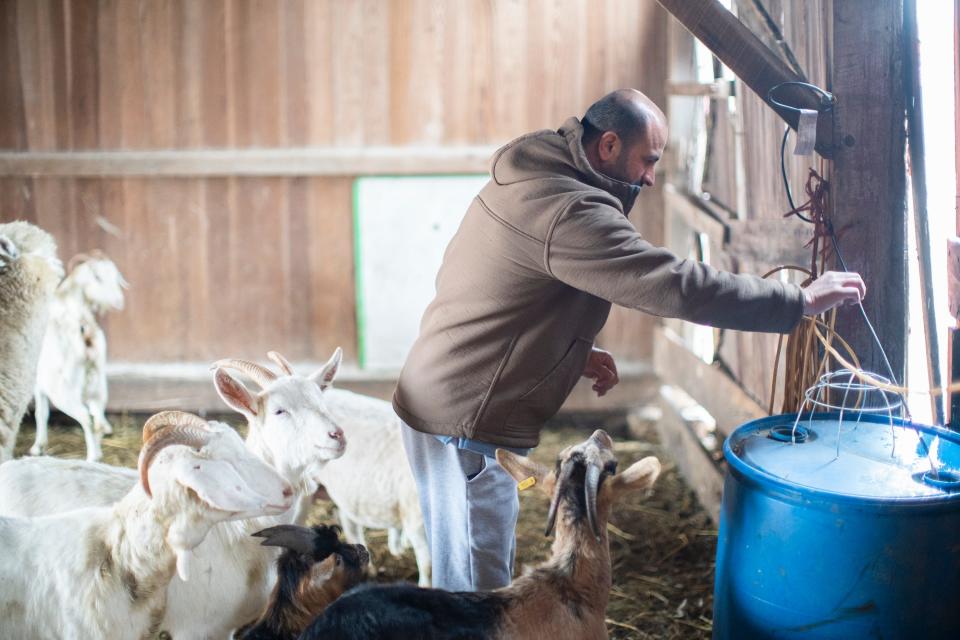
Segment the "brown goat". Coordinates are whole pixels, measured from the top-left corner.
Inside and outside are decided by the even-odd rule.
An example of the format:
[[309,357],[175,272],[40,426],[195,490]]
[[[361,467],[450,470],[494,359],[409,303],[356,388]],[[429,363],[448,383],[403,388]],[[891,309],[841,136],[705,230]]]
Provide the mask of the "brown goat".
[[529,574],[516,579],[509,587],[482,593],[452,592],[401,585],[359,587],[337,601],[301,635],[301,640],[455,640],[480,639],[507,640],[598,640],[607,638],[605,615],[612,579],[606,524],[613,504],[623,494],[652,486],[660,472],[660,462],[654,457],[644,458],[617,475],[612,439],[600,429],[584,442],[565,449],[558,458],[555,471],[526,458],[498,449],[497,460],[519,482],[536,485],[551,498],[547,535],[556,527],[551,559]]

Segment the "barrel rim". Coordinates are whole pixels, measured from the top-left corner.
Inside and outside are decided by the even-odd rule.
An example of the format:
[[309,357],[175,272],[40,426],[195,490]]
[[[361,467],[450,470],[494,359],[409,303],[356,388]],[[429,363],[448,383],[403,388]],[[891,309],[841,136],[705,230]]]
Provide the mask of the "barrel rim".
[[[733,451],[731,442],[752,432],[765,428],[768,424],[781,422],[785,420],[794,421],[797,414],[778,414],[753,420],[738,427],[724,440],[723,453],[732,474],[763,489],[774,489],[781,498],[809,501],[815,499],[825,502],[840,503],[869,507],[915,507],[920,506],[935,507],[960,500],[960,492],[923,496],[885,497],[854,495],[810,487],[790,481],[748,464]],[[938,436],[960,446],[960,434],[940,427],[927,425],[895,417],[892,422],[902,427],[914,427],[927,435]],[[841,412],[820,412],[803,415],[802,420],[810,418],[823,420],[838,419]],[[863,414],[858,420],[880,424],[889,424],[891,417]]]

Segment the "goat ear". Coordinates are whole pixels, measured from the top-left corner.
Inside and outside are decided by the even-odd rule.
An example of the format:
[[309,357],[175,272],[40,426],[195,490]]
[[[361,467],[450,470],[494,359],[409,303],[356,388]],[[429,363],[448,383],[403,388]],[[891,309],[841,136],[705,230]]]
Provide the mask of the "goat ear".
[[635,463],[619,474],[612,477],[609,482],[614,499],[625,493],[649,488],[654,484],[661,470],[661,465],[657,457],[649,456]]
[[257,416],[257,401],[251,392],[238,380],[228,373],[225,369],[218,367],[215,373],[215,387],[219,395],[228,406],[246,416]]
[[237,470],[234,465],[225,460],[214,460],[185,459],[178,460],[174,468],[175,478],[179,484],[193,491],[199,499],[211,507],[232,517],[238,514],[260,514],[268,500],[257,492]]
[[321,390],[325,390],[331,385],[337,374],[342,358],[342,349],[338,346],[334,353],[324,366],[318,371],[311,375],[309,379],[317,383]]
[[313,585],[318,587],[323,585],[327,581],[332,578],[336,568],[336,554],[327,557],[319,563],[315,565],[311,571],[311,581]]
[[534,479],[536,485],[549,495],[552,494],[555,478],[550,470],[544,466],[526,457],[518,455],[503,449],[497,449],[496,454],[497,462],[520,484],[529,482],[530,477]]

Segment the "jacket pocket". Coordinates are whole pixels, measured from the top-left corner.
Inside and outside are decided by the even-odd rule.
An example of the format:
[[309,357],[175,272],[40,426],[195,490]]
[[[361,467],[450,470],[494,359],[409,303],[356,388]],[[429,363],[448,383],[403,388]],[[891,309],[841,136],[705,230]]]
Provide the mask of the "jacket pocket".
[[582,338],[576,338],[563,357],[546,376],[531,389],[518,398],[513,409],[505,421],[505,425],[525,427],[541,425],[556,414],[582,375],[593,342]]

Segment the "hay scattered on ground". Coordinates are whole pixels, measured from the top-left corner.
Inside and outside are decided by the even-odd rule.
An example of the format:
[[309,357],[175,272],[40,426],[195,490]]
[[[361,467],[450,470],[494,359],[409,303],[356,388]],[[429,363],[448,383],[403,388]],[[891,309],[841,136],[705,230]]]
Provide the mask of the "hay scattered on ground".
[[[659,445],[653,429],[638,440],[626,439],[626,424],[621,416],[567,415],[556,418],[544,432],[541,444],[531,457],[551,466],[562,447],[581,441],[596,428],[605,428],[617,443],[616,452],[622,468],[647,455],[658,455],[665,468],[650,496],[632,496],[615,508],[609,527],[613,567],[613,582],[607,616],[611,639],[689,640],[711,637],[712,597],[716,529]],[[517,569],[544,561],[549,555],[550,540],[543,535],[548,503],[537,491],[523,492],[517,535]],[[111,416],[115,434],[103,440],[104,462],[134,467],[139,452],[142,417]],[[416,565],[411,551],[397,559],[388,553],[386,531],[368,531],[367,542],[378,569],[377,581],[416,580]],[[83,458],[86,452],[80,427],[66,423],[51,425],[49,454],[60,457]],[[310,516],[310,522],[333,522],[336,514],[332,504],[318,502]],[[25,456],[34,439],[33,425],[23,425],[15,452]],[[238,427],[240,422],[231,416],[224,419]]]

